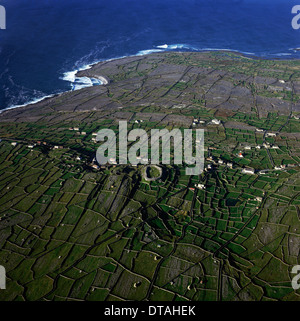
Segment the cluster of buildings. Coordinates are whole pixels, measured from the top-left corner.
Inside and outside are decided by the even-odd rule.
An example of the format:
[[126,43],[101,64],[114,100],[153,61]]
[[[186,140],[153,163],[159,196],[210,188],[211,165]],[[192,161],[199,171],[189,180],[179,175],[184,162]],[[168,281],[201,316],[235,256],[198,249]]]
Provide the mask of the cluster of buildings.
[[74,127],[70,127],[69,130],[74,131],[79,131],[79,128],[77,127],[72,128]]
[[231,169],[233,168],[233,163],[229,162],[226,162],[220,158],[216,159],[216,160],[211,156],[210,156],[206,158],[206,161],[211,162],[207,165],[208,166],[203,169],[206,170],[210,170],[212,169],[212,165],[222,165],[226,166]]
[[[279,146],[278,145],[274,145],[267,143],[263,143],[262,145],[258,145],[254,147],[257,149],[265,148],[268,149],[279,149]],[[251,146],[247,145],[245,147],[244,145],[244,150],[251,150],[252,148]],[[241,157],[240,155],[237,156]]]
[[201,118],[194,118],[193,122],[193,126],[196,126],[198,124],[205,124],[205,121],[200,119]]
[[[70,127],[69,129],[70,131],[74,131],[79,132],[80,129],[77,127]],[[79,133],[82,135],[86,135],[86,133],[87,132],[83,131]]]
[[[193,121],[192,125],[195,126],[199,124],[204,124],[207,122],[203,120],[202,120],[199,118],[194,118]],[[217,119],[213,119],[207,124],[216,125],[220,125],[221,123],[221,121]]]

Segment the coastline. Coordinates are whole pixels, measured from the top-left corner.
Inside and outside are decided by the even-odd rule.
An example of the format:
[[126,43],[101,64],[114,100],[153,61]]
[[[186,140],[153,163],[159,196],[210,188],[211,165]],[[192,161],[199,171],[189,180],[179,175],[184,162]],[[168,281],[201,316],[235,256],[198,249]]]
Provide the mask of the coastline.
[[[300,60],[299,58],[294,57],[290,57],[286,54],[278,57],[261,57],[254,54],[255,53],[244,52],[232,49],[223,49],[205,48],[200,50],[182,51],[175,49],[194,49],[189,46],[178,44],[180,45],[160,45],[153,49],[143,50],[139,51],[137,54],[113,58],[94,62],[72,71],[64,72],[62,77],[59,78],[70,83],[72,89],[69,90],[47,95],[43,97],[35,99],[24,104],[11,106],[0,110],[0,116],[8,111],[20,108],[25,108],[53,98],[58,97],[66,93],[83,89],[95,86],[104,86],[109,84],[111,81],[103,76],[95,76],[89,77],[84,72],[91,69],[97,65],[112,61],[128,58],[143,56],[158,53],[166,53],[170,52],[177,53],[212,52],[220,52],[236,54],[248,59],[261,60],[278,60],[283,61]],[[83,82],[76,87],[75,83],[79,80]],[[295,48],[293,49],[289,49],[295,51],[300,50],[300,48]],[[99,82],[94,84],[93,79],[97,80]]]

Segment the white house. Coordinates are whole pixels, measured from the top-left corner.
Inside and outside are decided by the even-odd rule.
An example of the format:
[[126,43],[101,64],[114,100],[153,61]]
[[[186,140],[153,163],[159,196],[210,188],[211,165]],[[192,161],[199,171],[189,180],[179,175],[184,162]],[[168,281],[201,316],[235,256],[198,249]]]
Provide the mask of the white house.
[[205,185],[203,184],[195,184],[195,187],[201,189],[205,189]]
[[217,125],[218,125],[222,122],[220,120],[216,119],[212,119],[211,123]]
[[114,158],[110,158],[109,161],[110,164],[117,164],[116,159]]
[[250,168],[244,168],[242,171],[242,173],[247,174],[254,174],[255,173],[254,169]]

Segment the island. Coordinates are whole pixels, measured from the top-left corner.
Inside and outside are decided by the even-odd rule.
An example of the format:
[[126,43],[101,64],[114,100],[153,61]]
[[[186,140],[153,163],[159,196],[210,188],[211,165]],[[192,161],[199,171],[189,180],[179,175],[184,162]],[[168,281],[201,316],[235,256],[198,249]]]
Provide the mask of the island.
[[[0,291],[0,300],[117,301],[121,300],[180,301],[246,301],[300,300],[300,291],[292,288],[292,268],[299,263],[300,233],[300,124],[300,60],[271,60],[255,58],[227,51],[214,52],[162,52],[101,62],[86,70],[78,72],[77,77],[99,78],[103,84],[57,95],[27,106],[3,111],[0,116],[0,264],[6,268],[7,280],[6,291]],[[105,128],[117,130],[119,121],[127,121],[129,130],[141,128],[148,132],[153,128],[164,129],[205,129],[205,165],[201,175],[185,175],[185,165],[161,165],[151,168],[144,165],[99,164],[95,158],[98,145],[96,138],[99,130]]]

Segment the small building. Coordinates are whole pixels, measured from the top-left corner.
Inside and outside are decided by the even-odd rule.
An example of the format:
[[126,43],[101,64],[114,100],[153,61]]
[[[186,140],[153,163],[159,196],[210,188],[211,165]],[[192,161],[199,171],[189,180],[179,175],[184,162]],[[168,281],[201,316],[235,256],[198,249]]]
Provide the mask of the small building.
[[11,144],[12,146],[16,146],[17,144],[17,142],[12,142]]
[[201,189],[205,189],[205,185],[203,184],[195,184],[195,188],[196,186],[197,188],[203,190]]
[[245,168],[242,170],[242,173],[247,174],[255,174],[255,170],[252,168],[247,168],[249,167]]
[[251,150],[251,147],[247,145],[247,146],[244,147],[245,150]]
[[220,125],[221,121],[217,119],[212,119],[211,123],[216,125]]
[[114,158],[110,158],[109,161],[110,164],[117,164],[116,159]]
[[243,158],[244,157],[242,153],[243,152],[239,152],[237,156],[240,158]]
[[259,171],[259,174],[263,175],[267,174],[268,170],[263,170]]
[[228,167],[232,169],[233,168],[233,164],[229,162],[225,165]]

